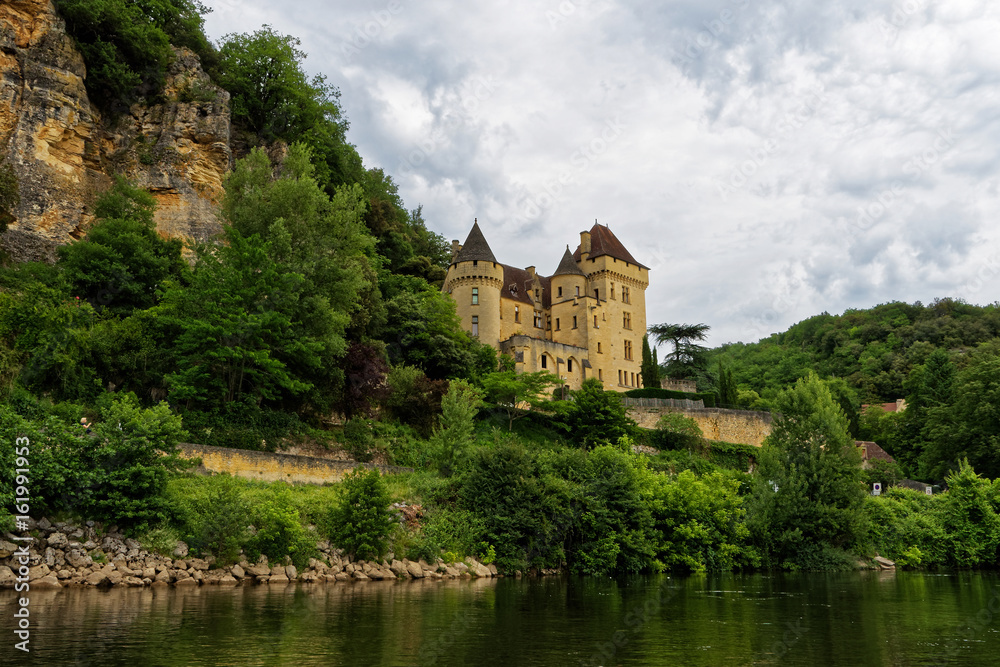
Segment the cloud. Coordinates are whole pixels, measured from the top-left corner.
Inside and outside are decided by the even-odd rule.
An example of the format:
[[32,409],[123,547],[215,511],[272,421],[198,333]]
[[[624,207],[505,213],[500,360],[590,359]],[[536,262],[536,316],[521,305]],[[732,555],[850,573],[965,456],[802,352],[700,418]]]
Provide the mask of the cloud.
[[951,294],[990,301],[998,284],[989,259],[999,254],[997,233],[1000,125],[995,112],[1000,82],[1000,7],[985,0],[957,2],[858,0],[821,4],[799,0],[677,0],[667,3],[606,0],[504,0],[486,5],[301,1],[280,6],[258,0],[218,0],[206,26],[212,35],[253,30],[264,22],[302,38],[308,66],[340,87],[353,141],[368,164],[390,172],[408,206],[423,204],[425,220],[445,237],[463,239],[477,217],[498,258],[513,264],[555,267],[561,251],[597,218],[609,225],[639,260],[653,267],[646,303],[649,322],[707,322],[713,327],[712,344],[770,334],[806,317],[898,299],[927,301]]

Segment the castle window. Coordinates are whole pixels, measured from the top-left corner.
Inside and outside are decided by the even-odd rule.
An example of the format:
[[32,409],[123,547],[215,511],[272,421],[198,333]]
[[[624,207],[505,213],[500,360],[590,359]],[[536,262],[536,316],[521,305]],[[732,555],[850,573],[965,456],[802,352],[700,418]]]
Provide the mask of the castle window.
[[515,323],[520,323],[519,310],[519,306],[515,305],[514,310],[514,319]]
[[580,287],[576,285],[575,296],[580,296]]
[[551,317],[547,317],[546,320],[546,329],[549,330],[552,328]]
[[624,343],[624,358],[627,360],[633,360],[632,351],[632,342],[627,340]]
[[628,329],[626,330],[631,330],[631,314],[628,312],[623,312],[623,328]]
[[524,351],[522,350],[518,350],[520,351],[515,351],[515,363],[524,363]]
[[478,265],[478,260],[473,260],[473,267],[477,267]]
[[568,358],[567,363],[567,372],[572,372],[573,370],[573,360]]
[[474,287],[472,289],[472,305],[478,305],[479,303],[479,293],[478,288]]
[[539,291],[540,290],[536,289],[534,291],[535,298],[536,300],[539,299]]
[[561,286],[557,288],[558,292],[557,295],[558,297],[562,297],[562,288]]
[[598,323],[598,318],[596,314],[594,316],[594,329],[599,328]]
[[634,372],[632,373],[631,374],[631,386],[636,386],[636,377]]
[[602,381],[603,381],[603,369],[598,369],[598,379]]
[[611,299],[612,300],[616,300],[614,283],[611,283],[610,286],[609,295]]
[[622,371],[620,368],[618,371],[618,384],[621,385],[623,384],[622,379]]
[[595,299],[600,300],[599,293],[599,288],[595,288],[594,291],[594,293]]
[[560,318],[556,318],[555,323],[555,330],[560,330]]
[[542,328],[542,313],[539,311],[534,311],[534,326],[537,328]]
[[597,345],[597,353],[602,353],[602,347],[601,342],[598,342]]
[[472,335],[477,338],[479,334],[478,323],[478,316],[472,316]]
[[573,328],[576,329],[578,325],[577,324],[577,316],[573,316]]
[[541,368],[543,369],[547,369],[547,356],[543,354],[540,361],[541,363]]
[[622,301],[625,303],[630,303],[630,293],[628,287],[622,286]]

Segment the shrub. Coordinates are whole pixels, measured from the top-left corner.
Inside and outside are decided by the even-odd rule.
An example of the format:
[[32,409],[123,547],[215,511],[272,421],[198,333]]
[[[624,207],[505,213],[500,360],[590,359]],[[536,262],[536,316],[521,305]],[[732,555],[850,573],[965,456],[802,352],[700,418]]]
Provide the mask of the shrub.
[[189,499],[181,513],[185,530],[185,542],[198,553],[214,555],[222,564],[236,562],[249,537],[247,527],[250,508],[237,482],[228,475],[217,475],[208,480],[208,487],[205,492]]
[[391,499],[385,482],[377,469],[358,468],[346,476],[342,483],[339,504],[334,507],[330,514],[331,534],[337,546],[362,559],[379,559],[386,553],[389,534],[394,522],[393,516],[389,509]]
[[293,507],[290,495],[287,490],[261,502],[254,510],[253,518],[257,531],[248,541],[246,551],[254,560],[262,553],[272,562],[278,561],[287,555],[296,567],[304,567],[310,557],[315,554],[315,539],[311,539],[302,525],[298,510]]
[[669,412],[660,417],[656,425],[652,438],[653,445],[662,450],[675,450],[686,449],[690,451],[699,451],[704,449],[704,440],[702,431],[694,419],[686,417],[681,412]]
[[367,419],[355,417],[347,421],[344,427],[344,437],[347,451],[355,461],[362,462],[372,461],[371,449],[374,441],[371,422]]

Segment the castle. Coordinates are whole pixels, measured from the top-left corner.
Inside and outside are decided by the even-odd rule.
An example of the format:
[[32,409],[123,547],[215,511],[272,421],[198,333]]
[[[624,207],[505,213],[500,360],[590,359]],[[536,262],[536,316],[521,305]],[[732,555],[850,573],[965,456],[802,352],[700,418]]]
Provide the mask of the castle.
[[599,378],[606,389],[622,391],[642,386],[640,373],[642,340],[646,331],[645,290],[648,284],[648,267],[637,262],[606,225],[597,224],[580,235],[580,244],[574,253],[567,248],[553,275],[548,277],[538,274],[533,266],[522,269],[498,263],[476,220],[464,244],[452,241],[452,258],[442,289],[454,299],[463,328],[481,341],[514,358],[517,372],[548,371],[557,375],[569,389],[578,389],[586,378]]

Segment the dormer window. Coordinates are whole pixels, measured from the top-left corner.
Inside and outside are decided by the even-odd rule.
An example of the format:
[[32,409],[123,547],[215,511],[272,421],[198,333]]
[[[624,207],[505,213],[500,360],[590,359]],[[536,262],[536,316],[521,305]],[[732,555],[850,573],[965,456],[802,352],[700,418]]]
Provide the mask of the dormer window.
[[510,293],[515,296],[517,296],[518,291],[517,286],[516,284],[512,283],[509,288]]

